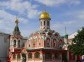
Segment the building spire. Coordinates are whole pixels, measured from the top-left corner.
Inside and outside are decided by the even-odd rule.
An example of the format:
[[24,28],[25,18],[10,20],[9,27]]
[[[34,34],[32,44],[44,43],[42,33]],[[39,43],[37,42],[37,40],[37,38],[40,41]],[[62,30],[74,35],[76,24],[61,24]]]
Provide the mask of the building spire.
[[68,38],[68,35],[66,29],[66,25],[65,27],[65,38]]
[[19,21],[17,17],[16,18],[15,22],[16,24],[16,25],[13,32],[13,35],[20,35],[20,31],[18,25]]
[[66,25],[65,28],[65,36],[67,34],[66,29]]

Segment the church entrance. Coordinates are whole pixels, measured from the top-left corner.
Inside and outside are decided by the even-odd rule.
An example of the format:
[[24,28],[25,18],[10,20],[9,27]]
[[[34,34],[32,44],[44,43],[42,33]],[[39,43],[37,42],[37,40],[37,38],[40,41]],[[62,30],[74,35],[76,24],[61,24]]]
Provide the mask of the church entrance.
[[22,62],[26,62],[26,54],[22,53]]

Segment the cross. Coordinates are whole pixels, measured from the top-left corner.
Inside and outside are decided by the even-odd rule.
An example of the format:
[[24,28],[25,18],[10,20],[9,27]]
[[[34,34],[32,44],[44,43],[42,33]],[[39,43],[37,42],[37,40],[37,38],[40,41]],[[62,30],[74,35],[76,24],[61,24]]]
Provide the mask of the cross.
[[19,21],[16,16],[16,20],[15,22],[18,26]]

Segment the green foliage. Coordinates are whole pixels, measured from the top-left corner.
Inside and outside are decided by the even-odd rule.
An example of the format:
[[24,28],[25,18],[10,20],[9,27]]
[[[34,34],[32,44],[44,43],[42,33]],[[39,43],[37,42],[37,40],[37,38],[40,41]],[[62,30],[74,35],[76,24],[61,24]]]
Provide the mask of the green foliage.
[[81,29],[83,30],[78,31],[77,37],[76,35],[75,38],[72,40],[73,44],[68,46],[69,50],[75,55],[84,55],[84,28]]

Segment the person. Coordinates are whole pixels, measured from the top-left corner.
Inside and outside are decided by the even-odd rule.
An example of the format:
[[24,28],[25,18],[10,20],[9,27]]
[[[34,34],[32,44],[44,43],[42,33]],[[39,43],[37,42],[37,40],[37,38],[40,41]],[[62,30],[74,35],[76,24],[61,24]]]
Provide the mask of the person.
[[84,62],[84,55],[82,55],[82,62]]

